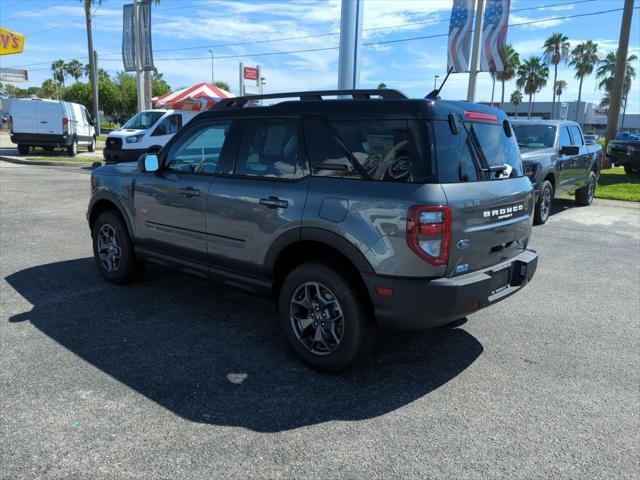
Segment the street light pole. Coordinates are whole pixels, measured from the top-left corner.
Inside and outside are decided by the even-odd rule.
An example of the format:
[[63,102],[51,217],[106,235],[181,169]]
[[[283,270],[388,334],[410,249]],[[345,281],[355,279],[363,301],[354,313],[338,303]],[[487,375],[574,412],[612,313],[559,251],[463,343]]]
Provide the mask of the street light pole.
[[214,54],[212,49],[209,49],[209,51],[211,55],[211,83],[214,84],[214,58],[213,54]]
[[434,90],[438,89],[437,88],[437,80],[439,77],[439,75],[434,75]]

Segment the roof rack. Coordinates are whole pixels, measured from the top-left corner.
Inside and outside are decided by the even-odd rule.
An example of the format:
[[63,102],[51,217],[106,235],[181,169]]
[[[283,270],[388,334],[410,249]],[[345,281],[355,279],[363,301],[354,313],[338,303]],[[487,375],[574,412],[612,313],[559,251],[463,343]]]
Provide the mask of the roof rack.
[[248,102],[268,99],[289,98],[297,97],[301,100],[322,100],[324,96],[349,96],[353,99],[370,99],[373,97],[379,97],[383,99],[407,99],[408,97],[400,91],[393,89],[357,89],[353,90],[332,90],[316,91],[288,92],[271,94],[243,96],[224,99],[218,102],[214,108],[239,108],[245,106]]

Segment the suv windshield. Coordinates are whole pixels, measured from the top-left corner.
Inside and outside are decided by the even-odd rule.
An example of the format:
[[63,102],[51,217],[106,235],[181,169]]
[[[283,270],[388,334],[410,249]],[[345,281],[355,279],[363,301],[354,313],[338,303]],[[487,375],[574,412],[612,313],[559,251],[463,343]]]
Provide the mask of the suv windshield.
[[520,148],[534,149],[549,148],[553,148],[555,139],[556,126],[552,125],[534,125],[514,124],[513,128]]
[[159,118],[163,116],[165,112],[140,112],[130,119],[122,128],[127,129],[148,129],[156,123]]

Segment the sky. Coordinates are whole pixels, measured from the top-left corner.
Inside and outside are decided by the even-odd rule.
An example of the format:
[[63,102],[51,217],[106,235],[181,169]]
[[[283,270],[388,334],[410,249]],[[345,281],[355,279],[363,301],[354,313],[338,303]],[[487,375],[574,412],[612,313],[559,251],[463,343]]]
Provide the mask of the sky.
[[[337,88],[340,0],[162,0],[152,11],[152,29],[155,64],[173,89],[211,80],[211,48],[214,56],[215,80],[225,80],[235,94],[238,89],[238,64],[260,65],[266,78],[265,93]],[[375,88],[380,82],[414,97],[423,97],[433,88],[435,74],[444,77],[447,63],[447,36],[452,0],[364,0],[363,41],[360,88]],[[83,3],[79,0],[0,0],[0,26],[26,35],[24,53],[0,57],[0,67],[25,68],[29,70],[29,87],[51,77],[50,63],[57,59],[87,61],[87,53]],[[565,34],[573,45],[586,40],[597,42],[601,57],[617,48],[624,0],[512,0],[509,24],[534,23],[509,26],[507,40],[523,58],[540,54],[545,38],[556,31]],[[132,0],[106,0],[94,8],[94,47],[99,57],[99,66],[112,74],[123,70],[121,55],[122,31],[122,5]],[[446,99],[466,99],[468,74],[452,74],[441,94]],[[568,82],[563,101],[577,100],[578,83],[570,66],[559,66],[558,78]],[[635,1],[629,54],[640,54],[640,1]],[[629,97],[627,112],[640,114],[640,61],[633,64],[638,74]],[[582,100],[598,103],[602,95],[594,74],[584,80]],[[492,83],[488,72],[478,75],[477,101],[491,101]],[[548,84],[537,95],[537,101],[552,101],[552,72]],[[515,87],[515,80],[506,84],[506,102]],[[494,101],[500,101],[500,86],[497,82]]]

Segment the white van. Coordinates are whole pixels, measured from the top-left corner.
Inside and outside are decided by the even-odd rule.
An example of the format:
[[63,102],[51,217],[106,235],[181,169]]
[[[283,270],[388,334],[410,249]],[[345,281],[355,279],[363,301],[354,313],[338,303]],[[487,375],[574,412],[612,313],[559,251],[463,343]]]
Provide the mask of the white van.
[[134,116],[119,129],[111,132],[107,138],[103,152],[104,158],[107,163],[116,162],[136,161],[143,153],[159,151],[183,125],[187,123],[199,113],[199,111],[156,109],[139,112]]
[[96,149],[96,137],[94,123],[89,113],[83,105],[69,102],[39,99],[14,99],[11,103],[9,120],[10,124],[10,137],[12,142],[18,145],[18,152],[23,155],[28,153],[31,147],[41,147],[50,152],[56,147],[66,148],[69,156],[75,156],[79,146],[86,146],[91,153]]

